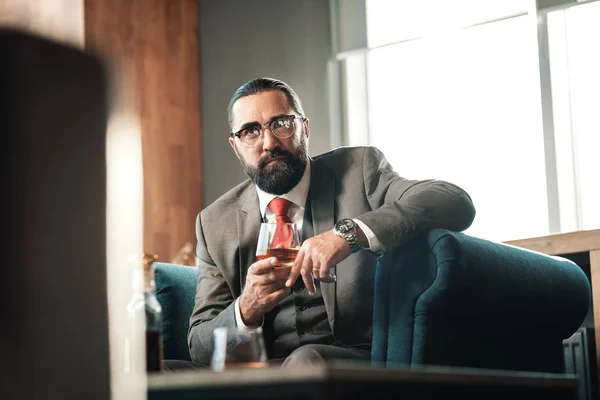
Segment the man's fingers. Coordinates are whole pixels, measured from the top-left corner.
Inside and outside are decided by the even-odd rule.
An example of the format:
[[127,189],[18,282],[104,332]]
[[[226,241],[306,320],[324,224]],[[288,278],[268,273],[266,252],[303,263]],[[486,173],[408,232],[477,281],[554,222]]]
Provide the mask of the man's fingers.
[[316,259],[318,260],[313,260],[311,272],[314,279],[319,279],[321,275],[321,270],[323,267],[323,266],[320,261],[320,260]]
[[257,278],[259,282],[263,285],[268,286],[280,287],[284,287],[287,279],[289,275],[289,268],[281,268],[275,267],[270,273],[264,274]]
[[276,283],[278,282],[274,282],[266,285],[262,288],[262,292],[268,295],[270,295],[279,291],[283,288],[286,288],[282,282]]
[[275,267],[271,273],[270,275],[272,280],[275,281],[279,282],[283,281],[283,283],[285,283],[289,277],[290,273],[291,267]]
[[293,285],[300,274],[301,269],[304,258],[304,252],[302,248],[301,248],[297,255],[294,263],[291,268],[288,279],[286,282],[286,287],[290,287]]
[[[263,291],[269,293],[278,289],[285,287],[285,282],[289,274],[289,268],[282,268],[276,267],[271,270],[265,273],[261,274],[252,274],[251,279],[252,283],[253,282],[252,286],[257,290]],[[250,282],[250,279],[247,281]]]
[[310,295],[314,295],[315,294],[315,290],[314,281],[312,274],[312,264],[310,259],[307,259],[303,266],[302,265],[301,274],[305,284],[305,286]]
[[270,272],[279,262],[276,257],[271,257],[266,259],[257,261],[249,267],[248,272],[257,275],[264,274]]
[[318,280],[322,283],[333,283],[337,281],[337,276],[331,272],[330,272],[328,276],[321,278]]
[[332,269],[327,263],[319,262],[317,264],[313,263],[313,278],[318,280],[323,283],[331,283],[336,281],[336,277],[333,273]]

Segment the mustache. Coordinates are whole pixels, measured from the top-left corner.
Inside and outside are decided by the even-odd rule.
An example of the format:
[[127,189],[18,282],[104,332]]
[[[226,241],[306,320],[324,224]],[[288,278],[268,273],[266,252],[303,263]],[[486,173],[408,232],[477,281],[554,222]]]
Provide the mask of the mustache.
[[276,158],[283,158],[288,161],[294,158],[290,152],[282,150],[275,149],[271,151],[267,151],[267,153],[258,160],[257,167],[260,168],[264,168],[266,165],[268,163]]

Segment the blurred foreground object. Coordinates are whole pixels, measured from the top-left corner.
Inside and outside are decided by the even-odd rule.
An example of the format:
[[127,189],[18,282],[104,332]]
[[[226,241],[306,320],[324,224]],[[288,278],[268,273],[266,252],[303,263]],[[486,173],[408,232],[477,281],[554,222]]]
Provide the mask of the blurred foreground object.
[[211,364],[211,369],[218,372],[227,369],[252,368],[264,368],[268,367],[266,350],[262,328],[250,329],[247,328],[233,329],[226,327],[218,327],[213,330],[214,349]]
[[143,254],[132,259],[133,267],[132,297],[127,306],[127,331],[125,349],[126,353],[125,362],[125,373],[157,372],[161,371],[163,367],[162,324],[162,309],[156,297],[154,274],[154,262],[159,258],[155,255]]
[[2,191],[8,204],[2,208],[2,252],[6,266],[0,283],[0,346],[2,363],[0,393],[1,399],[110,399],[110,383],[106,261],[106,169],[107,79],[104,64],[90,53],[11,29],[0,29],[0,130],[3,141],[1,161],[5,185]]

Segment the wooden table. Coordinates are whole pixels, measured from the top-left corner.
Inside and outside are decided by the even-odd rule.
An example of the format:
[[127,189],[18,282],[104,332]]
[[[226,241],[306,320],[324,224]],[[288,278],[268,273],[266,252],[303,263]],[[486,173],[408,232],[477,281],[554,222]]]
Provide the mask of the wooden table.
[[459,368],[432,367],[378,368],[365,364],[337,364],[306,367],[226,370],[222,372],[207,371],[165,372],[148,377],[148,400],[211,399],[313,399],[333,400],[337,399],[428,398],[450,398],[473,399],[501,398],[510,399],[576,399],[578,381],[576,375],[499,371]]
[[600,368],[600,229],[596,230],[581,231],[569,233],[559,234],[504,242],[508,244],[551,255],[562,256],[578,253],[589,253],[591,283],[592,291],[592,302],[595,336],[595,343],[597,359],[597,364]]

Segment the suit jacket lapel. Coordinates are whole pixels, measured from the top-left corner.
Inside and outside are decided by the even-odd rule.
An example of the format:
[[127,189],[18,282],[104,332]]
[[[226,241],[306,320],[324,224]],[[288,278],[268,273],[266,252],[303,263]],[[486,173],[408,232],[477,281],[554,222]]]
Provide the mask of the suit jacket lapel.
[[[333,228],[335,218],[334,213],[335,207],[335,182],[331,173],[326,167],[319,163],[311,161],[311,208],[314,234],[317,235],[327,231]],[[334,332],[335,312],[336,283],[322,283],[320,286],[332,331]],[[331,270],[336,274],[336,267]]]
[[240,291],[244,288],[246,273],[249,266],[256,261],[256,251],[261,219],[258,196],[253,184],[242,198],[242,203],[240,208],[237,212],[237,223],[239,247],[240,287]]

